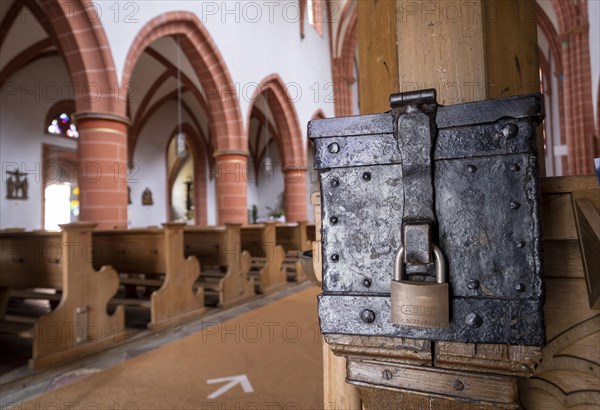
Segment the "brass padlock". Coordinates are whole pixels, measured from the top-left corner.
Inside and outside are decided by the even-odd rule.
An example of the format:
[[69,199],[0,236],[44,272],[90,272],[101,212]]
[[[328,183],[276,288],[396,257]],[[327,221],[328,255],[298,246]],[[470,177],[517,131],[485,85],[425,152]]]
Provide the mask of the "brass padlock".
[[433,245],[436,267],[436,283],[426,282],[420,282],[404,280],[404,247],[400,248],[396,255],[393,279],[391,283],[391,321],[395,324],[410,326],[432,328],[445,328],[449,326],[449,290],[446,281],[446,269],[444,257],[439,247]]

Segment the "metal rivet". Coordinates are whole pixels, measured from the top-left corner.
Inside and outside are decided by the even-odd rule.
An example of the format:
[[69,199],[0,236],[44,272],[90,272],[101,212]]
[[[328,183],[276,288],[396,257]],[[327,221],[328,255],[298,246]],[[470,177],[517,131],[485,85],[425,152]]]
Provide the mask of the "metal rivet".
[[369,309],[366,309],[361,312],[361,319],[366,323],[373,323],[375,320],[375,312]]
[[465,318],[465,323],[469,326],[473,328],[477,328],[481,326],[483,324],[483,320],[480,316],[475,313],[469,313]]
[[460,391],[464,390],[464,384],[459,380],[455,380],[452,386],[455,390]]
[[467,286],[468,286],[468,288],[472,290],[479,289],[480,285],[480,282],[477,280],[470,280]]
[[518,127],[517,125],[513,123],[508,123],[510,124],[506,124],[502,129],[502,132],[505,137],[513,137],[517,135],[518,133]]
[[337,178],[333,178],[331,181],[331,186],[334,187],[335,187],[339,186],[339,179]]
[[510,166],[510,170],[516,172],[520,171],[520,166],[516,164],[514,164]]
[[365,181],[370,181],[371,179],[371,173],[369,172],[364,172],[362,176],[362,179]]
[[477,169],[474,165],[469,165],[468,164],[467,169],[470,173],[475,173]]
[[393,376],[392,372],[388,370],[384,370],[382,373],[382,377],[386,380],[390,380],[394,377]]
[[525,285],[523,283],[519,283],[515,286],[515,290],[520,291],[518,292],[523,292],[525,289]]
[[520,208],[521,204],[519,202],[515,201],[511,201],[510,206],[513,210],[516,210]]
[[336,216],[332,216],[331,218],[330,216],[330,221],[331,225],[334,225],[338,223],[338,218]]
[[525,242],[523,241],[517,241],[517,244],[516,244],[518,248],[523,248],[525,246]]
[[372,283],[371,279],[367,278],[366,277],[363,281],[363,285],[368,288],[370,288],[372,284]]
[[328,145],[328,151],[333,154],[338,153],[340,149],[339,144],[337,143],[332,143]]
[[330,257],[333,262],[338,262],[339,260],[339,255],[337,254],[332,254],[331,257]]

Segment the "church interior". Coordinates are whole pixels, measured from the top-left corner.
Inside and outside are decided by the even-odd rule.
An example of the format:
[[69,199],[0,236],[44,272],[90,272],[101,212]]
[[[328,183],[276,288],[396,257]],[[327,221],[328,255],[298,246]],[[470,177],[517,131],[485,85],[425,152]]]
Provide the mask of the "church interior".
[[[0,311],[0,409],[358,409],[599,408],[600,397],[600,2],[595,0],[385,0],[182,1],[0,0]],[[323,331],[323,311],[317,300],[326,287],[327,229],[339,222],[325,210],[325,190],[314,159],[323,152],[338,153],[331,145],[315,153],[316,125],[327,119],[389,112],[390,94],[436,88],[439,107],[537,93],[543,102],[543,120],[536,133],[543,261],[545,342],[542,347],[350,334],[332,335]],[[356,238],[373,238],[376,233],[358,232]]]

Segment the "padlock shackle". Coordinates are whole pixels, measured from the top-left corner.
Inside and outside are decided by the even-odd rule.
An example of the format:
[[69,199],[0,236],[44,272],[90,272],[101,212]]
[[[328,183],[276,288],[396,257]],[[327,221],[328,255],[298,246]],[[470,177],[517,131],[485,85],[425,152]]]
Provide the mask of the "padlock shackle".
[[[446,283],[446,265],[444,256],[441,250],[437,245],[433,244],[432,246],[435,258],[436,268],[436,283]],[[404,247],[400,247],[395,257],[393,280],[398,282],[403,280],[404,272],[404,256],[405,252]]]

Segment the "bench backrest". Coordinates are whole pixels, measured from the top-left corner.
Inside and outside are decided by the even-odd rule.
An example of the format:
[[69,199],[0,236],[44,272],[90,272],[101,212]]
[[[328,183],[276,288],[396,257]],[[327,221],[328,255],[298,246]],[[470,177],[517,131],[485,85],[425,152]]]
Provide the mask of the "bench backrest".
[[166,273],[166,245],[165,241],[166,233],[165,229],[149,228],[147,229],[122,229],[94,231],[92,236],[94,246],[93,265],[96,270],[105,265],[111,265],[117,272],[126,273]]
[[271,256],[277,244],[276,237],[276,222],[266,222],[261,224],[245,225],[241,227],[241,246],[243,251],[249,252],[252,257],[262,257],[267,258]]
[[184,248],[185,256],[196,256],[200,263],[201,267],[210,266],[231,267],[237,270],[240,266],[241,251],[240,244],[240,224],[227,224],[223,227],[186,227],[184,231]]
[[44,287],[62,289],[62,267],[63,247],[67,254],[74,257],[81,252],[85,252],[78,243],[64,239],[61,232],[38,231],[32,232],[0,232],[0,286],[21,288]]
[[308,250],[310,244],[307,238],[307,221],[300,221],[296,223],[284,224],[278,224],[276,227],[276,236],[277,244],[282,246],[286,252],[299,252]]

